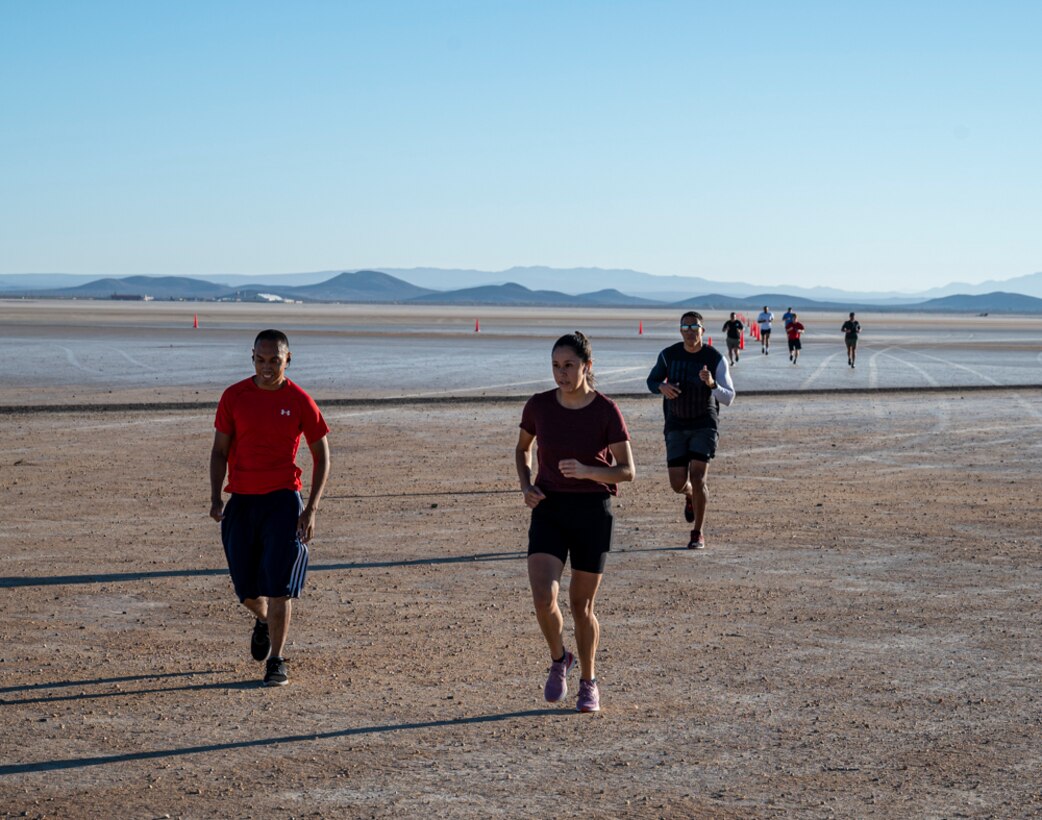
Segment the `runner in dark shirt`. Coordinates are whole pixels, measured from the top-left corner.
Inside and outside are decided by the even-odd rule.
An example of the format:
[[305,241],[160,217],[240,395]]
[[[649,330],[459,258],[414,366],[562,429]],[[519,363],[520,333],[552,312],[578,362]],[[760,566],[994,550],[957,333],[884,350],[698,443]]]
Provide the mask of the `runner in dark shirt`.
[[[566,559],[571,561],[569,596],[581,675],[576,709],[584,713],[600,710],[595,664],[600,628],[593,608],[611,542],[613,519],[610,498],[617,493],[617,483],[634,480],[635,472],[627,427],[617,405],[593,388],[592,350],[586,336],[577,332],[559,338],[552,349],[552,370],[558,388],[532,396],[524,407],[515,454],[516,467],[525,503],[532,510],[528,549],[528,574],[538,623],[550,650],[552,664],[543,692],[547,702],[560,702],[567,693],[567,675],[577,658],[565,648],[563,633],[564,621],[556,599]],[[538,471],[535,477],[532,471],[533,444],[538,450]]]
[[684,514],[686,522],[694,524],[688,544],[688,549],[705,549],[703,530],[708,496],[707,475],[709,462],[715,455],[718,438],[718,411],[720,403],[730,405],[736,396],[727,362],[715,348],[703,344],[704,325],[701,314],[687,311],[681,318],[680,328],[683,341],[662,350],[647,379],[649,391],[663,396],[664,428],[668,474],[672,490],[685,496]]
[[738,321],[736,312],[731,312],[729,320],[723,324],[722,331],[725,332],[729,364],[734,365],[739,361],[739,357],[742,335],[744,329],[744,325],[739,319]]
[[857,344],[861,328],[860,323],[855,320],[855,313],[851,312],[847,321],[841,326],[841,332],[844,332],[848,358],[848,367],[855,368]]

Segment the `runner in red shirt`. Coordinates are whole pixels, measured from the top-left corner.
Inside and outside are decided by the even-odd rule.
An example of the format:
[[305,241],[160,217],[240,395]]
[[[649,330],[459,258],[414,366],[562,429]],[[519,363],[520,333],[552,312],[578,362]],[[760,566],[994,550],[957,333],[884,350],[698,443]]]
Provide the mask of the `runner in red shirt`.
[[801,334],[805,330],[805,326],[799,322],[797,313],[793,313],[791,322],[786,325],[790,361],[795,365],[796,364],[802,347],[801,338]]
[[[221,523],[222,542],[238,600],[256,616],[250,651],[255,660],[267,661],[265,685],[285,685],[288,680],[283,652],[291,616],[291,599],[299,597],[305,579],[308,561],[308,544],[314,533],[315,517],[329,472],[328,427],[312,397],[284,376],[291,359],[287,336],[276,330],[266,330],[257,335],[252,353],[256,375],[225,389],[218,406],[210,465],[211,497],[210,517]],[[301,471],[295,460],[302,434],[306,439],[314,461],[308,505],[301,501]],[[226,507],[221,493],[226,472],[231,496]]]
[[[593,388],[592,349],[584,334],[577,332],[559,338],[552,349],[552,367],[557,389],[533,395],[524,407],[515,454],[516,468],[525,502],[532,511],[528,547],[528,573],[538,623],[550,650],[552,665],[543,692],[547,702],[560,702],[567,693],[567,675],[577,658],[565,648],[563,635],[564,621],[556,599],[566,559],[572,561],[569,594],[581,674],[576,710],[586,713],[600,710],[595,671],[595,655],[599,639],[599,623],[594,613],[594,603],[611,543],[613,520],[610,498],[617,493],[617,482],[632,481],[635,475],[628,430],[617,405]],[[532,444],[538,447],[538,473],[534,478],[532,473]]]

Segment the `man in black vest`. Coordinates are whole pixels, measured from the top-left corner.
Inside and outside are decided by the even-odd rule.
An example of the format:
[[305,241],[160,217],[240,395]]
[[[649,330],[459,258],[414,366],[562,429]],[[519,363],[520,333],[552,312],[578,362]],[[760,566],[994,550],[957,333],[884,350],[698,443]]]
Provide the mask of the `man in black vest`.
[[668,474],[673,492],[685,494],[684,516],[687,522],[694,524],[687,549],[705,549],[703,529],[708,496],[707,475],[709,462],[715,455],[718,439],[718,412],[720,404],[730,405],[736,396],[727,361],[715,348],[703,344],[704,324],[701,314],[690,310],[682,315],[680,328],[683,341],[662,350],[647,379],[649,392],[662,394],[665,420],[664,428]]

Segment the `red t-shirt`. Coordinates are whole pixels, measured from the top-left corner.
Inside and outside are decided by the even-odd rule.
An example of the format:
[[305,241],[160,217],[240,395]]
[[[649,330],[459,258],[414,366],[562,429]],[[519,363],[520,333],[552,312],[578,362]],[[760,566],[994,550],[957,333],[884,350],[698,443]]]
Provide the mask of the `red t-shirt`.
[[231,493],[257,495],[284,489],[301,490],[301,471],[295,461],[302,432],[309,444],[319,441],[328,433],[329,429],[314,400],[302,389],[288,379],[279,390],[271,391],[256,387],[252,377],[226,388],[220,400],[214,424],[217,431],[231,436],[228,464],[228,484],[225,490]]
[[525,405],[519,427],[537,438],[538,472],[535,482],[543,492],[602,492],[617,493],[616,485],[586,479],[568,478],[559,471],[558,464],[562,459],[575,459],[584,464],[598,466],[612,466],[615,462],[607,446],[631,440],[625,421],[616,403],[598,392],[590,404],[580,409],[568,409],[559,404],[555,389],[533,395]]
[[797,321],[786,325],[786,330],[788,339],[795,340],[800,338],[801,332],[805,330],[805,326],[801,323]]

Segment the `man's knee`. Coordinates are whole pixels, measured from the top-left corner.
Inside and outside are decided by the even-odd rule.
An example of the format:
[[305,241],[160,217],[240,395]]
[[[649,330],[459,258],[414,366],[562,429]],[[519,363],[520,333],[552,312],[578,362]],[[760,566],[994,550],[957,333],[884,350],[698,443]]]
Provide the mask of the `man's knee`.
[[688,465],[685,459],[671,460],[668,464],[668,473],[671,489],[676,493],[685,493],[688,488]]

